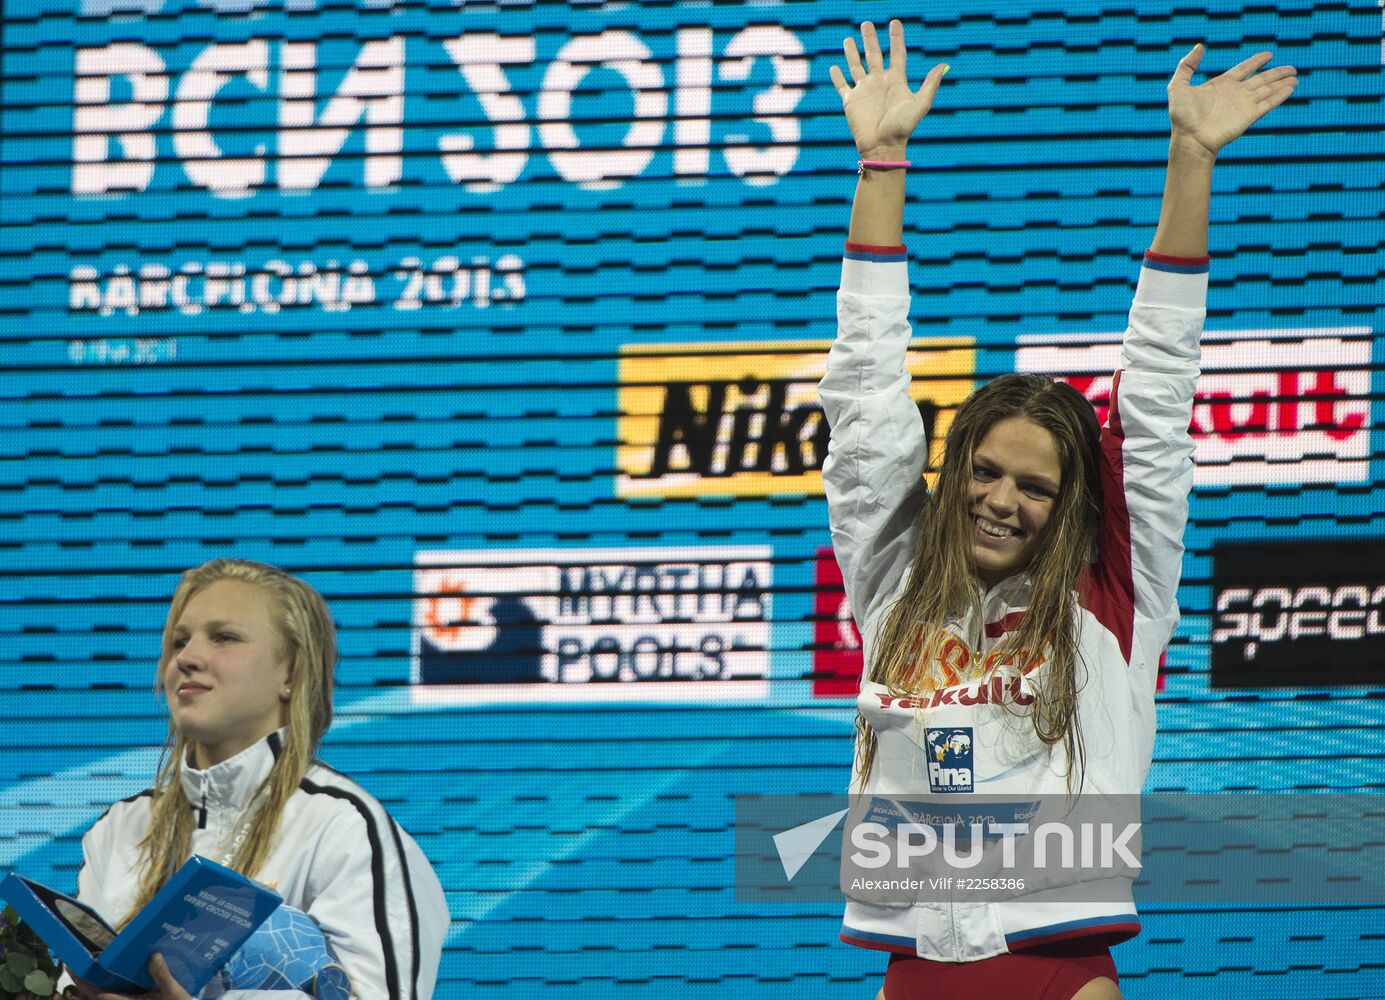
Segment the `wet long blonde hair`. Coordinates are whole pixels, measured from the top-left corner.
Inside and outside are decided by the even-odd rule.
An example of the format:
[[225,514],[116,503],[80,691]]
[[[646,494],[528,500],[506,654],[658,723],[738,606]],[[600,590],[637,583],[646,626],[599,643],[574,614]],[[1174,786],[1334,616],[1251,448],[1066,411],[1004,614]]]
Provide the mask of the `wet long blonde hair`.
[[[1074,589],[1079,587],[1095,548],[1101,508],[1100,429],[1090,403],[1071,386],[1037,375],[1004,375],[979,388],[960,405],[946,437],[937,483],[919,515],[917,543],[906,585],[885,616],[866,676],[902,698],[929,684],[931,663],[947,636],[945,621],[967,616],[979,622],[981,597],[969,538],[971,527],[968,493],[975,450],[992,427],[1008,418],[1023,417],[1051,432],[1061,465],[1061,483],[1051,516],[1027,572],[1032,586],[1028,609],[1019,628],[1009,633],[999,648],[1002,663],[1009,653],[1020,670],[1037,656],[1047,657],[1043,682],[1037,685],[1031,716],[1036,737],[1049,747],[1062,742],[1067,753],[1069,786],[1079,785],[1084,755],[1077,719],[1079,654]],[[876,753],[876,737],[867,720],[857,714],[857,769],[860,788],[864,788]]]
[[[252,801],[259,803],[245,835],[231,861],[232,868],[253,878],[270,853],[285,805],[298,788],[332,719],[333,674],[337,658],[335,628],[324,599],[311,586],[275,567],[245,560],[218,559],[184,572],[175,590],[164,629],[155,687],[162,693],[164,671],[176,653],[172,634],[189,600],[212,584],[229,579],[258,587],[270,598],[270,616],[276,630],[280,653],[288,659],[290,696],[287,705],[287,735],[268,776]],[[137,898],[125,920],[139,911],[189,856],[195,820],[193,810],[181,787],[180,769],[190,750],[189,740],[171,722],[155,783],[149,829],[140,846],[143,864]]]

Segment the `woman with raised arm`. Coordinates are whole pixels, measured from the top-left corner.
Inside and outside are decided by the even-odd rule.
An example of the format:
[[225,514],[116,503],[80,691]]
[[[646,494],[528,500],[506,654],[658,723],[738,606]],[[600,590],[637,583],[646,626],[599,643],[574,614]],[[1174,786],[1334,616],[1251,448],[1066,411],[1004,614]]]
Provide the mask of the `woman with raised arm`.
[[[907,259],[902,233],[909,137],[929,109],[948,66],[934,66],[917,92],[908,84],[902,24],[892,20],[888,66],[871,23],[863,25],[864,60],[851,37],[844,44],[850,83],[836,65],[830,70],[861,160],[838,299],[839,330],[820,389],[832,436],[824,473],[834,547],[864,640],[866,674],[860,694],[854,788],[865,796],[970,792],[1006,795],[1139,794],[1153,755],[1157,664],[1179,618],[1176,599],[1193,468],[1189,430],[1207,288],[1207,227],[1212,168],[1219,150],[1293,93],[1296,72],[1289,66],[1262,71],[1272,53],[1260,52],[1199,87],[1191,84],[1204,50],[1199,44],[1180,61],[1167,89],[1172,132],[1161,216],[1134,295],[1105,427],[1077,390],[1039,375],[1001,375],[961,403],[947,432],[935,490],[925,490],[925,435],[904,362],[910,339]],[[895,905],[849,898],[841,937],[849,943],[893,952],[880,996],[893,1000],[940,997],[1108,1000],[1121,996],[1109,946],[1139,932],[1127,877],[1079,896],[1040,890],[987,903],[960,896]],[[965,757],[969,768],[935,767]]]
[[[192,853],[201,854],[269,885],[318,925],[330,951],[331,989],[320,973],[311,984],[315,997],[338,996],[345,990],[359,1000],[430,1000],[449,918],[443,889],[418,845],[361,786],[315,759],[333,714],[333,675],[337,657],[335,626],[323,598],[309,584],[270,565],[221,558],[184,572],[173,595],[164,631],[155,685],[168,705],[169,728],[165,759],[152,788],[113,805],[84,836],[77,895],[116,926],[140,910]],[[233,1000],[303,997],[303,992],[238,988],[237,982],[214,979],[201,995]],[[188,1000],[188,995],[158,956],[149,965],[157,989],[140,1000]],[[125,1000],[81,982],[69,988],[94,1000]]]

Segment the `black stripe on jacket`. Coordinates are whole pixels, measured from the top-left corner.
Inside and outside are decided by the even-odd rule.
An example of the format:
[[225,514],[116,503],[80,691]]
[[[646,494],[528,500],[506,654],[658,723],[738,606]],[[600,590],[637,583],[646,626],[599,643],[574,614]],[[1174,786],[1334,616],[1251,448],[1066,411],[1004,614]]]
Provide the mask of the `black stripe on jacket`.
[[[376,927],[383,946],[387,990],[391,998],[400,997],[400,975],[389,925],[386,896],[387,886],[384,870],[383,845],[377,819],[364,799],[346,790],[317,784],[304,777],[299,786],[308,794],[324,794],[348,802],[354,806],[364,820],[371,850],[371,868],[374,887],[373,897]],[[407,889],[407,858],[400,852],[400,863],[405,872],[405,884]],[[415,912],[411,894],[408,898],[411,915]],[[416,998],[417,986],[415,981],[411,994]]]

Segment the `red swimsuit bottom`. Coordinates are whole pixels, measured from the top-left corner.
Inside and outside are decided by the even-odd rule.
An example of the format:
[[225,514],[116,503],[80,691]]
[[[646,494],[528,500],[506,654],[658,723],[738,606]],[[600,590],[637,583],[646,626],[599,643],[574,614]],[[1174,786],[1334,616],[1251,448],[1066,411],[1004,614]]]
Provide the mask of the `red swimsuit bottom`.
[[945,997],[949,1000],[1068,1000],[1088,982],[1103,977],[1119,982],[1117,971],[1108,946],[1100,939],[1084,940],[1078,939],[1000,955],[974,962],[942,962],[896,954],[892,956],[885,976],[884,993],[886,1000],[934,1000]]

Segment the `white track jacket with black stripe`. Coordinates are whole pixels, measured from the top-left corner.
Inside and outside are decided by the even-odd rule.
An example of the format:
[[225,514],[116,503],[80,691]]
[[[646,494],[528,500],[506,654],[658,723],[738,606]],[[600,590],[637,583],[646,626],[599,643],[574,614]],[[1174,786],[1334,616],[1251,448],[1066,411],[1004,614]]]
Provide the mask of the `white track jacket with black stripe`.
[[[257,877],[318,922],[350,976],[353,995],[364,1000],[430,1000],[450,916],[439,880],[416,842],[395,823],[378,801],[352,780],[315,762],[286,806],[273,849]],[[148,791],[114,804],[83,837],[83,863],[78,880],[78,896],[113,924],[124,917],[135,900],[142,863],[138,847],[148,828],[152,798]],[[272,767],[282,737],[277,732],[225,761],[202,771],[183,764],[181,784],[198,821],[191,850],[221,862],[242,828],[242,812]],[[220,996],[229,999],[304,997],[297,992],[233,990]]]
[[[1147,254],[1129,316],[1102,441],[1103,506],[1096,564],[1078,599],[1078,720],[1085,749],[1082,792],[1131,797],[1140,792],[1152,758],[1155,729],[1155,692],[1159,659],[1178,622],[1177,592],[1193,470],[1190,427],[1207,285],[1206,262]],[[914,552],[920,506],[926,502],[924,429],[905,360],[911,342],[907,264],[903,249],[848,246],[838,301],[839,329],[819,391],[832,431],[824,478],[835,552],[871,664],[883,619],[906,583]],[[863,797],[958,793],[1061,797],[1067,793],[1067,761],[1061,742],[1051,752],[1037,739],[1024,708],[1043,679],[1042,656],[991,656],[1028,606],[1029,580],[1022,573],[1003,581],[981,597],[981,620],[953,620],[932,671],[938,686],[911,699],[893,698],[879,683],[863,682],[857,706],[877,734],[876,756]],[[892,901],[848,897],[841,937],[850,944],[959,963],[1080,936],[1130,937],[1140,929],[1126,877],[1083,894],[1039,890],[994,901],[956,896]],[[926,733],[955,734],[969,766],[936,780],[931,757],[955,752]]]

